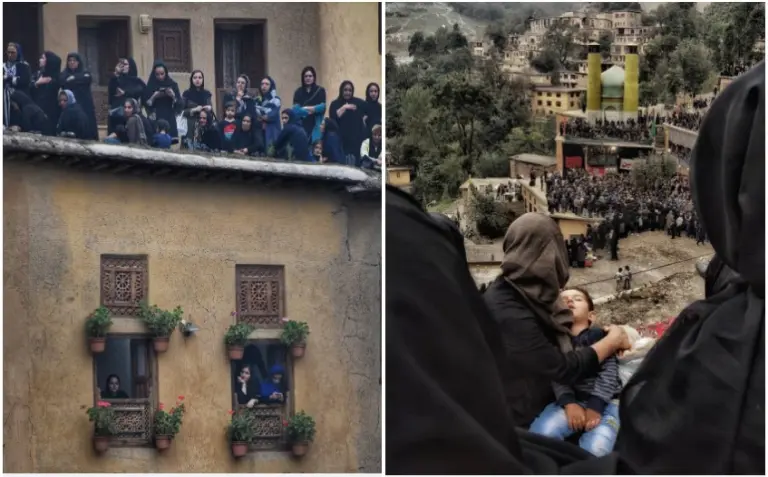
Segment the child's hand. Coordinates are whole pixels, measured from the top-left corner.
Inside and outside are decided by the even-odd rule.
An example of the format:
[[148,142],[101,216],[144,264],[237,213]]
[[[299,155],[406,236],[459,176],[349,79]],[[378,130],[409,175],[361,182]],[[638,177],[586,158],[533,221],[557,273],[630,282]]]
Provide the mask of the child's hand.
[[591,409],[587,409],[585,413],[586,420],[586,424],[584,428],[585,431],[590,431],[599,425],[602,416],[596,411]]
[[569,427],[572,431],[579,431],[583,430],[587,420],[586,415],[584,408],[577,404],[567,404],[564,408],[566,414]]

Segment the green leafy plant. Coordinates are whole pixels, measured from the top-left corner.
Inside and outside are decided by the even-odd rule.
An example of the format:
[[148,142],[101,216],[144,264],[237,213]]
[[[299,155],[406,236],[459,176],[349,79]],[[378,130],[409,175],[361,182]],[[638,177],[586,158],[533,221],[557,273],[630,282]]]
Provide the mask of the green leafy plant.
[[85,325],[87,336],[94,338],[102,338],[107,336],[107,334],[113,323],[110,312],[107,308],[102,306],[95,310],[93,314],[87,319]]
[[110,403],[105,401],[98,401],[95,406],[93,406],[87,409],[88,420],[94,423],[94,436],[110,436],[116,433],[115,420],[115,412]]
[[305,442],[310,442],[314,440],[316,429],[315,420],[309,415],[302,410],[290,418],[285,424],[289,441],[294,443]]
[[282,343],[288,346],[300,345],[306,343],[306,339],[310,332],[309,325],[305,322],[301,322],[290,320],[284,317],[282,320],[284,324],[283,330],[280,338]]
[[181,306],[177,306],[173,311],[160,309],[157,305],[148,306],[144,301],[141,304],[140,316],[144,321],[147,327],[155,337],[169,337],[182,321],[183,313]]
[[[225,344],[228,346],[244,346],[255,327],[247,323],[236,323],[229,327],[224,337]],[[233,316],[236,316],[236,312],[233,312]]]
[[238,411],[231,410],[227,413],[231,416],[231,421],[227,428],[227,437],[231,443],[238,442],[245,442],[249,443],[253,441],[255,437],[254,420],[251,412],[247,409],[239,409]]
[[180,430],[184,414],[186,410],[184,402],[184,396],[179,396],[175,406],[169,411],[165,411],[163,402],[159,404],[158,409],[155,414],[155,435],[164,436],[175,436]]

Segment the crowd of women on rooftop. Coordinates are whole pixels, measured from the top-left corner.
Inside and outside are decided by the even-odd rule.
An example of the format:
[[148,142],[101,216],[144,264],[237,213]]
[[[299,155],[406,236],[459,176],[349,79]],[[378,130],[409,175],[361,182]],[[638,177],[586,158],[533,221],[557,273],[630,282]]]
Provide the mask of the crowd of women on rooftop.
[[[268,75],[252,86],[250,77],[242,73],[222,100],[223,117],[217,118],[213,95],[205,86],[205,74],[200,70],[191,71],[188,88],[182,92],[163,61],[156,59],[146,82],[139,78],[135,60],[128,57],[119,59],[108,87],[108,106],[105,143],[126,144],[167,149],[176,143],[183,149],[244,156],[264,156],[298,161],[339,164],[379,170],[381,163],[381,128],[382,114],[379,85],[371,82],[365,89],[365,100],[355,96],[355,87],[351,81],[342,81],[336,98],[328,97],[325,88],[318,84],[316,70],[310,65],[301,71],[301,81],[289,103],[280,97],[274,79]],[[96,110],[91,89],[92,77],[81,54],[73,52],[66,56],[63,71],[61,57],[47,50],[39,57],[39,67],[36,73],[24,59],[21,45],[11,42],[7,48],[7,60],[4,64],[4,127],[16,131],[96,141],[100,140]]]

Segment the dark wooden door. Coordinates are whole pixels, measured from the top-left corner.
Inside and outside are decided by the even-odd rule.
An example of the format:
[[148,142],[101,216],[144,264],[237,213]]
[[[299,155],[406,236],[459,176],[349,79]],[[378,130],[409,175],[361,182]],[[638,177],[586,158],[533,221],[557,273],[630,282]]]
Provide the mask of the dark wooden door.
[[42,3],[3,2],[3,63],[6,58],[5,53],[8,43],[15,42],[21,45],[24,58],[31,68],[33,73],[37,71],[39,58],[43,54],[42,45]]

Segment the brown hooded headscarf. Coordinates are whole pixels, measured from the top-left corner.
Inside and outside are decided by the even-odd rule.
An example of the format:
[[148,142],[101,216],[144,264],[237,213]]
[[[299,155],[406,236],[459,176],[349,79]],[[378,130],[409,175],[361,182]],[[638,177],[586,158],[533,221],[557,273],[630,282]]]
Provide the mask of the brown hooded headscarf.
[[503,244],[504,256],[501,266],[503,278],[520,293],[527,305],[543,323],[557,334],[560,349],[565,352],[573,350],[568,329],[573,320],[572,311],[559,299],[560,291],[569,280],[569,266],[566,246],[561,232],[555,221],[544,214],[531,212],[523,215],[514,221],[507,230]]

